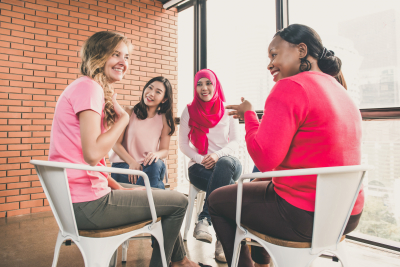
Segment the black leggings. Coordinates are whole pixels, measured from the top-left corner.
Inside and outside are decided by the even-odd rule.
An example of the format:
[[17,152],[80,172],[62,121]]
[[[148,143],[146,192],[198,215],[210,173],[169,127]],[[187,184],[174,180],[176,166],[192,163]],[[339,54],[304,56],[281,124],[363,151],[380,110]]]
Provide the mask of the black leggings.
[[[310,242],[312,238],[312,234],[314,213],[297,208],[287,202],[275,193],[273,182],[253,182],[243,184],[242,212],[241,217],[241,223],[254,230],[263,234],[282,239],[301,242]],[[236,215],[237,185],[229,185],[215,190],[211,194],[208,199],[209,210],[214,228],[222,244],[229,267],[232,261],[234,240],[235,239],[236,223],[235,219]],[[253,261],[260,264],[266,264],[270,263],[270,257],[264,248],[252,246],[252,250],[251,257],[247,246],[242,246],[241,248],[238,266],[254,266]],[[351,216],[344,232],[346,234],[354,230],[358,224],[362,213]]]

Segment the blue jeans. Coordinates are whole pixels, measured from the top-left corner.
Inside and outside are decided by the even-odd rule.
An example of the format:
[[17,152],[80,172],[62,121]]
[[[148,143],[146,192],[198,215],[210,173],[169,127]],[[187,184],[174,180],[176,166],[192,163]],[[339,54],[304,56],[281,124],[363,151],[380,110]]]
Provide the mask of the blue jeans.
[[198,220],[207,219],[211,226],[211,218],[209,214],[207,203],[208,196],[216,189],[227,185],[234,184],[238,180],[240,176],[242,171],[242,167],[240,161],[236,158],[232,156],[224,156],[219,158],[213,169],[207,169],[202,165],[196,163],[189,168],[189,178],[191,183],[195,186],[201,190],[206,191],[206,195],[205,202],[203,207],[203,211],[199,215]]
[[[163,161],[159,159],[157,162],[153,162],[152,164],[145,166],[144,167],[142,163],[143,170],[147,175],[149,179],[151,187],[163,189],[165,189],[165,187],[163,181],[165,175],[166,169],[166,167]],[[128,179],[128,175],[122,174],[113,173],[112,172],[111,177],[118,182],[131,184]],[[114,163],[113,162],[112,167],[118,168],[129,169],[129,165],[124,162],[120,162],[122,163]],[[143,185],[144,187],[144,181],[142,177],[140,176],[137,181],[135,185]]]

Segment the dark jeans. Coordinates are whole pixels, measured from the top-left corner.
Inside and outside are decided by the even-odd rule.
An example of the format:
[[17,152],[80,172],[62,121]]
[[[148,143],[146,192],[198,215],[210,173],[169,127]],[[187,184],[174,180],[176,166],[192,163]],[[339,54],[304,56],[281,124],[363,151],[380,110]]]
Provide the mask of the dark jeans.
[[[148,176],[150,183],[151,187],[163,189],[165,189],[165,187],[163,181],[165,175],[166,169],[166,167],[163,161],[159,159],[157,162],[153,162],[152,164],[145,166],[144,167],[142,163],[143,170]],[[128,175],[122,174],[113,173],[112,172],[111,177],[118,182],[123,183],[127,183],[131,184],[128,179]],[[129,165],[124,162],[120,162],[122,163],[114,163],[113,162],[112,167],[118,168],[129,169]],[[144,187],[144,181],[142,177],[140,176],[137,181],[135,185],[143,185]]]
[[[242,213],[241,216],[241,223],[254,230],[263,234],[286,240],[302,242],[310,242],[312,237],[313,223],[314,213],[297,208],[287,202],[275,193],[273,183],[269,181],[243,183]],[[236,215],[237,185],[231,185],[215,190],[208,199],[209,210],[215,231],[221,242],[224,250],[226,259],[229,267],[232,261],[234,243],[236,227]],[[248,246],[241,246],[241,248],[238,266],[253,266],[253,260],[257,263],[262,264],[266,264],[270,263],[270,257],[264,248],[257,247],[253,246],[251,256],[249,252]],[[350,216],[347,226],[344,232],[346,234],[354,230],[358,224],[362,213]]]
[[189,169],[189,178],[191,183],[198,188],[206,192],[206,196],[204,205],[203,210],[199,215],[198,220],[202,220],[202,219],[206,218],[211,225],[211,218],[209,213],[207,204],[207,200],[210,194],[216,189],[227,185],[234,184],[236,180],[240,177],[242,171],[242,167],[240,161],[236,158],[232,156],[224,156],[219,158],[213,169],[206,169],[203,165],[197,164],[192,165]]

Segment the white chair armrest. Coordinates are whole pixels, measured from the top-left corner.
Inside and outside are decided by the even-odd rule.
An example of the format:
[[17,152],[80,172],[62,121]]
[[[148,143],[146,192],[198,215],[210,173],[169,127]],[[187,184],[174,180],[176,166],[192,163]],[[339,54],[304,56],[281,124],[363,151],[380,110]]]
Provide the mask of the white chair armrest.
[[131,175],[138,175],[143,177],[150,208],[152,218],[152,222],[151,227],[157,221],[157,217],[156,212],[150,184],[147,174],[141,171],[126,169],[107,167],[93,166],[81,164],[77,164],[60,162],[49,161],[35,160],[31,160],[30,163],[36,165],[52,167],[58,168],[69,169],[74,169],[92,171],[104,172],[111,173],[115,173]]
[[241,176],[238,180],[237,200],[236,219],[236,223],[238,228],[245,232],[245,230],[241,226],[240,222],[242,205],[243,185],[243,181],[246,179],[261,178],[280,177],[295,176],[314,175],[323,174],[340,173],[351,172],[364,171],[372,168],[371,166],[359,165],[355,165],[353,166],[326,167],[320,168],[297,169],[291,170],[287,170],[273,171],[261,173],[255,173],[245,174]]

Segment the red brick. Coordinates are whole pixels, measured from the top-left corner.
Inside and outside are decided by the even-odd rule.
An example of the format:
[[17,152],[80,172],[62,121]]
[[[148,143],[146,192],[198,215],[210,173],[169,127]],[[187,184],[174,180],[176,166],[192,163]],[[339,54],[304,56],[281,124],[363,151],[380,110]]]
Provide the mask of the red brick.
[[34,16],[29,15],[25,14],[25,20],[29,20],[42,23],[47,23],[48,19],[47,21],[47,18],[40,17]]
[[33,200],[20,202],[20,208],[25,208],[38,207],[43,206],[43,199],[36,199],[38,200]]
[[0,211],[5,211],[18,209],[19,208],[19,204],[18,202],[16,203],[12,203],[0,204]]
[[21,130],[21,126],[15,126],[1,125],[0,127],[0,131],[17,131]]
[[32,108],[28,107],[14,107],[10,106],[9,109],[10,112],[32,112]]
[[23,68],[26,69],[44,70],[46,69],[46,66],[34,64],[23,64]]
[[57,37],[56,39],[56,37],[48,36],[46,32],[46,35],[35,34],[35,39],[49,42],[56,42]]
[[19,62],[32,63],[32,58],[25,57],[19,56],[10,55],[10,61],[15,61]]
[[[21,176],[20,179],[21,182],[28,181],[38,181],[39,179],[37,175],[35,174],[36,175]],[[33,197],[32,199],[34,199]]]
[[8,132],[8,137],[31,137],[31,134],[33,133],[29,132]]
[[19,177],[8,177],[4,178],[0,178],[0,183],[15,183],[20,182]]
[[19,196],[14,196],[8,197],[6,198],[6,202],[18,202],[23,201],[30,200],[30,195],[21,195]]
[[31,158],[29,157],[15,157],[13,158],[8,158],[8,163],[16,163],[29,162]]
[[[0,212],[0,218],[2,218],[6,217],[6,212]],[[0,5],[1,5],[1,4],[0,3]]]
[[78,18],[72,17],[70,16],[58,15],[58,19],[62,21],[66,21],[74,23],[78,23]]
[[28,8],[36,10],[47,11],[47,6],[34,4],[29,3],[25,3],[25,7]]
[[31,212],[34,213],[41,212],[50,211],[51,209],[51,207],[49,206],[46,206],[42,207],[35,207],[31,209]]
[[[42,187],[38,187],[34,188],[28,188],[20,189],[21,192],[20,193],[21,195],[24,194],[42,193],[43,191]],[[0,192],[1,194],[1,190]]]
[[21,156],[43,156],[44,154],[44,150],[32,150],[28,151],[21,151]]
[[31,145],[21,144],[23,145],[8,145],[8,150],[19,150],[17,151],[25,150],[29,150],[31,149]]
[[20,215],[27,214],[31,213],[31,209],[29,208],[25,209],[21,209],[17,210],[7,211],[7,217],[17,216]]
[[[31,174],[31,172],[28,168],[28,170],[24,169],[25,170],[13,170],[7,171],[7,176],[14,176],[27,175]],[[22,188],[20,187],[13,187],[9,188],[7,185],[7,189]],[[21,168],[23,168],[22,165]],[[10,185],[9,183],[8,185]],[[29,185],[28,186],[29,188]]]
[[9,99],[14,99],[27,100],[31,100],[32,98],[32,96],[31,95],[19,94],[10,94],[9,97]]
[[20,144],[21,142],[20,143],[20,138],[0,138],[0,144]]
[[48,18],[49,20],[49,18],[53,19],[57,19],[57,14],[47,12],[37,11],[36,10],[36,15],[42,17]]

